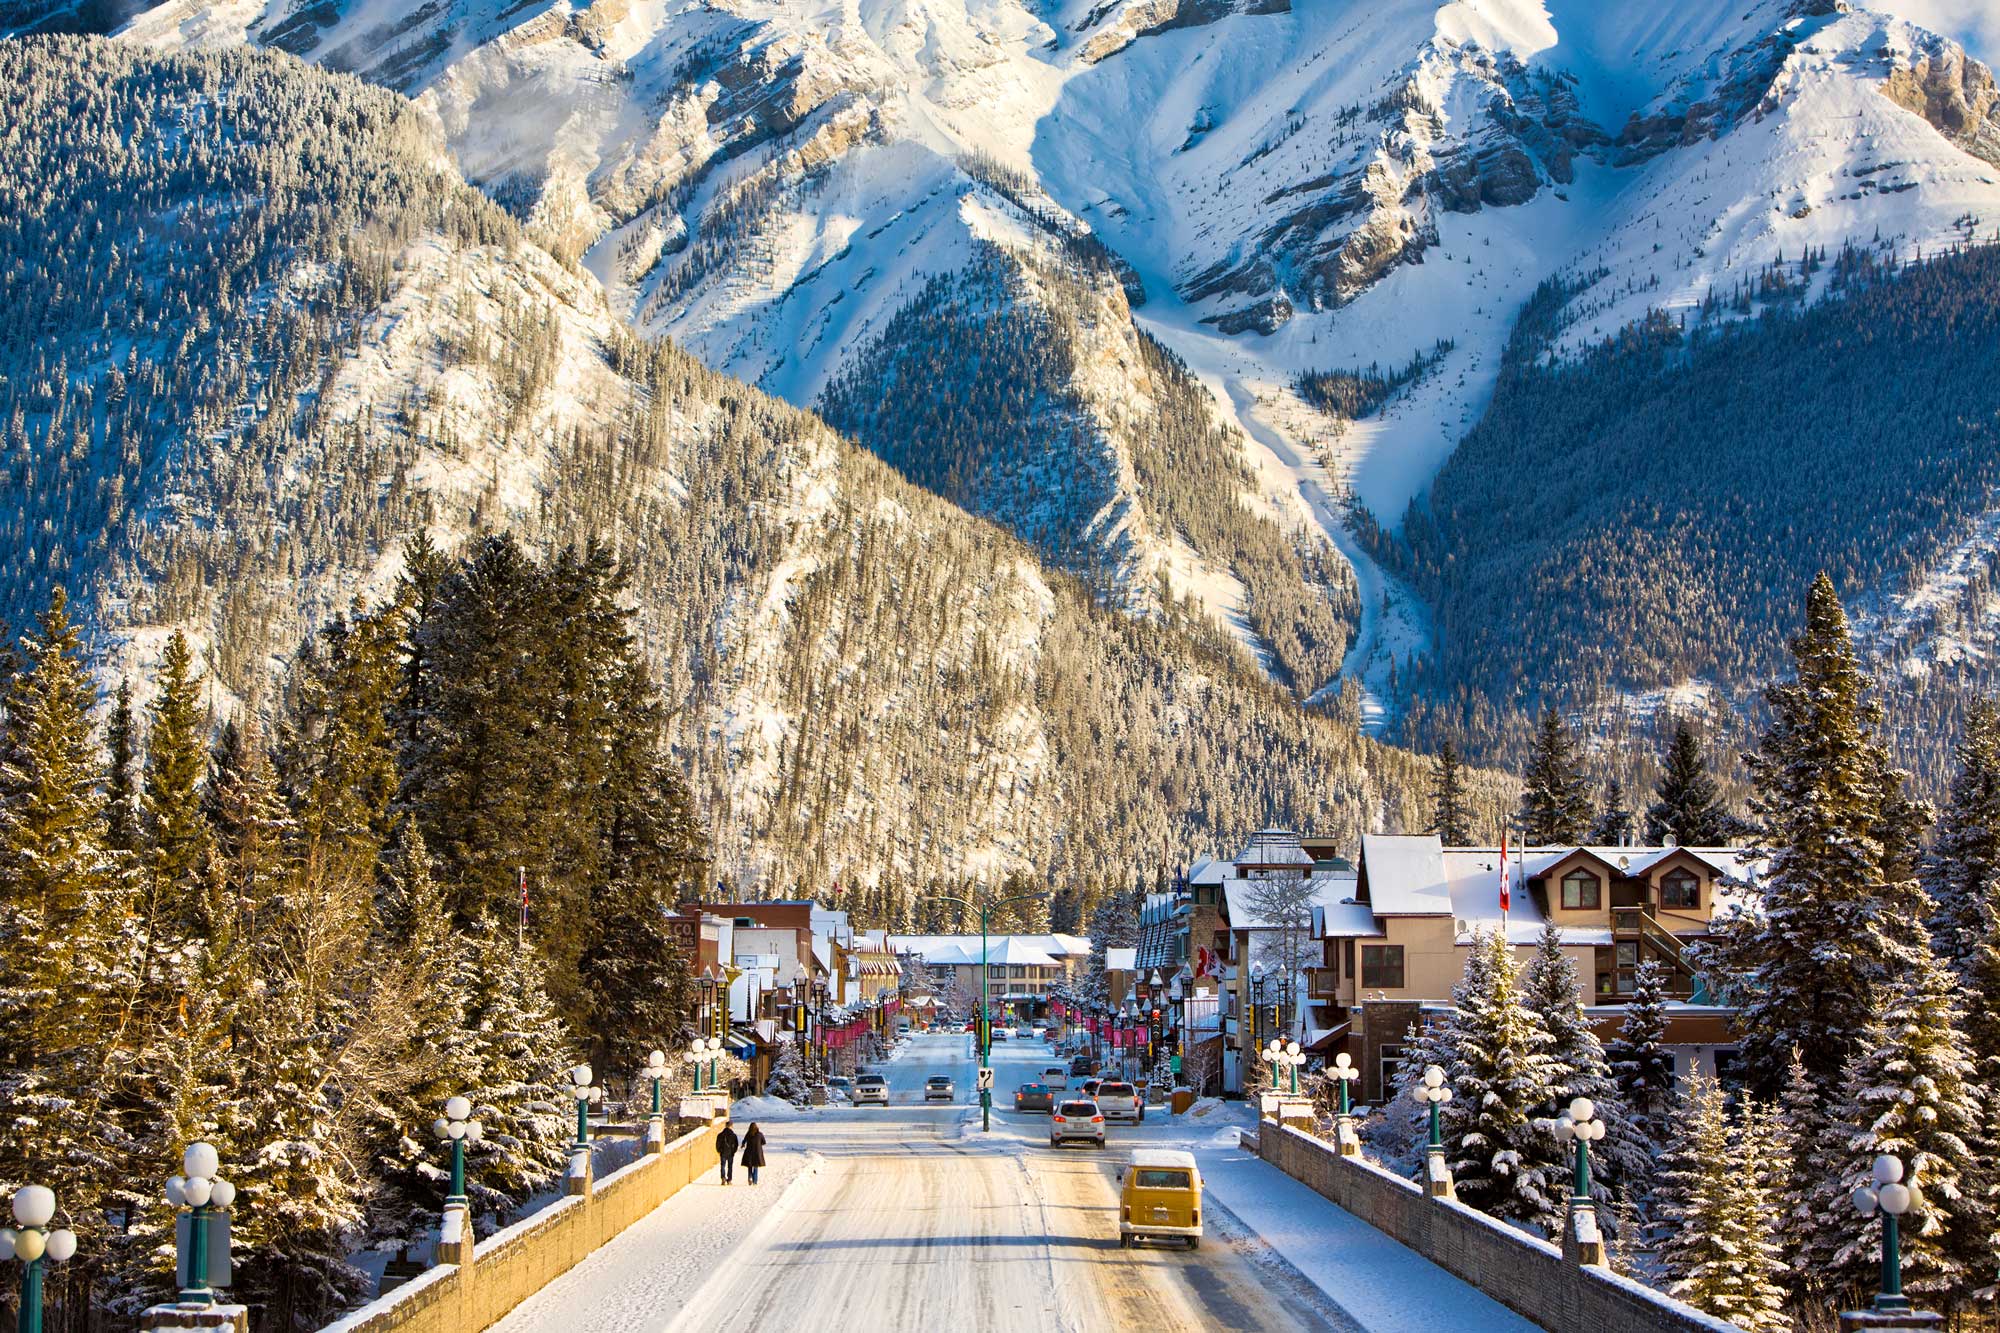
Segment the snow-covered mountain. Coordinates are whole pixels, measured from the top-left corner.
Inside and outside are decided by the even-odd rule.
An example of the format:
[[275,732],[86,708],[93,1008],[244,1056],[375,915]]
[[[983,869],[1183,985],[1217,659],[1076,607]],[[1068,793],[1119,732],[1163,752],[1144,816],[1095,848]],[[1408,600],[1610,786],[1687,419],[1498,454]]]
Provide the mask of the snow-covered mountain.
[[135,46],[68,38],[0,42],[0,67],[20,113],[0,185],[0,297],[26,317],[0,345],[1,513],[10,560],[0,584],[0,611],[18,625],[61,583],[75,590],[109,682],[130,671],[143,688],[169,630],[187,631],[211,672],[217,706],[269,700],[275,668],[354,598],[381,597],[399,573],[403,540],[422,528],[443,545],[502,529],[539,548],[599,538],[620,553],[672,714],[673,739],[705,799],[722,868],[745,878],[921,881],[1032,868],[1067,879],[1124,883],[1133,847],[1171,841],[1181,852],[1275,813],[1314,826],[1358,828],[1418,801],[1420,761],[1362,740],[1350,721],[1296,710],[1198,616],[1138,619],[1105,609],[1020,541],[909,483],[813,417],[633,333],[589,274],[546,252],[458,177],[434,128],[393,95],[271,55],[242,51],[160,57]]
[[[413,7],[376,0],[167,0],[127,26],[127,38],[159,46],[270,44],[409,92],[437,121],[463,170],[557,253],[581,255],[621,311],[720,368],[803,405],[899,359],[881,339],[939,277],[1014,265],[998,293],[1088,352],[1059,367],[1070,388],[1044,417],[1041,466],[988,470],[954,497],[1011,525],[1073,568],[1099,569],[1133,610],[1189,595],[1295,678],[1351,638],[1345,674],[1374,681],[1427,637],[1422,611],[1362,555],[1345,528],[1349,493],[1393,527],[1488,401],[1516,315],[1542,282],[1563,276],[1568,299],[1544,314],[1571,349],[1658,308],[1696,309],[1778,258],[1852,238],[1934,249],[2000,219],[1993,80],[1958,45],[1890,14],[1826,0],[1698,0],[1669,7],[1580,0],[865,0],[836,6],[809,0],[439,0]],[[1128,437],[1148,395],[1138,336],[1164,343],[1207,385],[1237,457],[1190,460],[1200,484],[1238,495],[1248,517],[1287,535],[1301,558],[1254,589],[1239,558],[1148,507]],[[1328,420],[1293,392],[1300,373],[1399,366],[1446,343],[1450,353],[1363,421]],[[1317,654],[1280,655],[1251,626],[1262,597],[1336,622]],[[1046,300],[1051,264],[1083,274],[1092,293],[1079,309]],[[960,386],[935,375],[935,410],[954,410]],[[1313,573],[1337,546],[1354,576]],[[1056,539],[1045,515],[1089,505]]]

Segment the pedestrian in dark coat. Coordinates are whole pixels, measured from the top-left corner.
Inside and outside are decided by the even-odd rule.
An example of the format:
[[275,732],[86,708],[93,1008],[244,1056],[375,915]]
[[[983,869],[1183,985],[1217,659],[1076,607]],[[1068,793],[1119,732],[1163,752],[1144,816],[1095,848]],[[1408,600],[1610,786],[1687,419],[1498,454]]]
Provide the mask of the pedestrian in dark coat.
[[[740,1141],[732,1126],[725,1126],[714,1142],[718,1153],[721,1182],[727,1184],[732,1182],[734,1165]],[[755,1134],[754,1124],[751,1132]]]
[[748,1172],[751,1185],[756,1185],[758,1178],[758,1169],[765,1165],[765,1136],[757,1125],[752,1121],[742,1141],[742,1161]]

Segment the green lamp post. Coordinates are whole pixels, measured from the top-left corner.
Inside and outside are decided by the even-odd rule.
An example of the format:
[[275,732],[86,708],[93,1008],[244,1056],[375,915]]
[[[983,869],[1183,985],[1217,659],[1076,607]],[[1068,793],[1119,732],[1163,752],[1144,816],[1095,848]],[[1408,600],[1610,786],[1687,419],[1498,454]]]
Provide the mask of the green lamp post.
[[1334,1066],[1330,1072],[1331,1076],[1338,1080],[1338,1116],[1345,1118],[1351,1115],[1350,1083],[1361,1076],[1359,1068],[1354,1066],[1350,1055],[1344,1051],[1335,1055]]
[[1899,1218],[1913,1206],[1916,1198],[1912,1187],[1904,1182],[1905,1168],[1900,1159],[1886,1154],[1875,1158],[1871,1174],[1872,1186],[1865,1185],[1853,1191],[1852,1200],[1864,1219],[1879,1210],[1882,1216],[1881,1289],[1873,1301],[1873,1309],[1882,1312],[1908,1312],[1912,1303],[1902,1294]]
[[1430,1065],[1425,1070],[1422,1078],[1412,1089],[1412,1096],[1421,1103],[1427,1104],[1429,1116],[1429,1135],[1427,1152],[1441,1156],[1444,1152],[1441,1117],[1441,1107],[1452,1099],[1452,1089],[1445,1085],[1445,1073],[1439,1065]]
[[1559,1141],[1566,1143],[1574,1140],[1576,1146],[1573,1187],[1573,1202],[1586,1205],[1591,1199],[1589,1144],[1605,1137],[1606,1123],[1596,1116],[1596,1109],[1591,1099],[1579,1097],[1572,1101],[1564,1114],[1555,1121],[1554,1130]]
[[235,1187],[219,1176],[219,1155],[213,1145],[199,1141],[188,1146],[183,1155],[183,1174],[169,1179],[165,1191],[168,1202],[176,1208],[187,1207],[190,1217],[186,1270],[187,1282],[179,1291],[179,1303],[185,1306],[207,1307],[216,1304],[208,1273],[208,1224],[213,1210],[226,1210],[234,1201]]
[[43,1333],[43,1271],[48,1262],[65,1262],[75,1254],[78,1245],[75,1233],[67,1228],[49,1229],[56,1210],[55,1194],[45,1186],[28,1185],[18,1190],[12,1198],[12,1213],[18,1228],[0,1229],[0,1261],[11,1259],[21,1262],[22,1274],[17,1333]]
[[663,1122],[662,1090],[662,1081],[666,1074],[666,1057],[663,1051],[656,1049],[650,1052],[641,1076],[651,1079],[652,1106],[651,1117],[656,1122]]
[[588,1064],[579,1064],[570,1071],[572,1094],[577,1104],[577,1138],[574,1146],[578,1151],[587,1153],[589,1149],[588,1109],[593,1102],[602,1099],[601,1089],[592,1085],[593,1072]]
[[1288,1067],[1290,1072],[1290,1091],[1295,1097],[1298,1092],[1298,1070],[1305,1062],[1307,1058],[1296,1039],[1287,1041],[1274,1037],[1264,1052],[1267,1062],[1277,1066]]
[[465,1181],[465,1148],[480,1142],[483,1137],[483,1125],[472,1117],[472,1104],[464,1096],[453,1096],[445,1103],[444,1116],[433,1122],[433,1131],[441,1139],[449,1143],[451,1152],[450,1189],[444,1204],[447,1209],[455,1207],[464,1208],[467,1204]]

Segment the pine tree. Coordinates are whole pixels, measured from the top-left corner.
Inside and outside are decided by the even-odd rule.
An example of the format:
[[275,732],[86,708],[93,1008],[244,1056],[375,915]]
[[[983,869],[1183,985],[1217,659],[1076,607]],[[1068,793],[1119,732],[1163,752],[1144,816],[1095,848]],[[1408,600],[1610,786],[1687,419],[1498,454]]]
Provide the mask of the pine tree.
[[123,931],[130,911],[129,891],[111,852],[88,713],[94,697],[63,592],[57,588],[35,634],[23,639],[23,666],[9,683],[4,763],[0,763],[0,1108],[0,1181],[45,1183],[56,1190],[78,1228],[102,1254],[105,1206],[132,1167],[127,1135],[107,1094],[123,1073],[118,1024],[133,983]]
[[1788,1284],[1801,1305],[1819,1301],[1826,1263],[1845,1238],[1851,1219],[1839,1216],[1832,1219],[1833,1229],[1820,1216],[1814,1193],[1827,1167],[1820,1153],[1829,1128],[1817,1089],[1795,1050],[1791,1053],[1775,1113],[1774,1150],[1789,1150],[1790,1158],[1778,1184],[1774,1207],[1776,1231],[1784,1257]]
[[1606,1052],[1620,1097],[1647,1140],[1656,1146],[1664,1142],[1664,1121],[1673,1089],[1673,1054],[1664,1045],[1667,1020],[1664,970],[1656,960],[1647,959],[1636,970],[1633,991],[1627,1000],[1619,1034],[1609,1045]]
[[1845,614],[1829,580],[1822,575],[1809,594],[1805,629],[1791,642],[1798,678],[1766,691],[1774,719],[1750,765],[1756,785],[1755,811],[1772,846],[1767,870],[1756,885],[1762,907],[1719,931],[1714,957],[1739,987],[1743,1062],[1765,1091],[1773,1091],[1794,1046],[1824,1098],[1857,1048],[1883,991],[1916,965],[1928,905],[1912,871],[1920,810],[1904,797],[1901,778],[1870,731],[1880,717],[1851,643]]
[[1929,922],[1936,952],[1966,978],[1977,946],[2000,922],[2000,710],[1983,698],[1971,704],[1958,752],[1958,771],[1951,788],[1950,799],[1939,820],[1930,853],[1925,858],[1920,878],[1935,908]]
[[[1954,976],[1943,964],[1925,952],[1909,975],[1888,988],[1843,1081],[1848,1092],[1828,1118],[1845,1136],[1844,1152],[1823,1162],[1815,1198],[1822,1217],[1835,1214],[1848,1193],[1867,1181],[1876,1156],[1888,1154],[1902,1160],[1917,1200],[1900,1222],[1905,1290],[1947,1310],[1958,1308],[1974,1289],[1985,1285],[1992,1271],[1992,1217],[1981,1194],[1986,1181],[1972,1172],[1985,1109],[1959,1025]],[[1879,1248],[1879,1219],[1863,1227],[1850,1218],[1846,1242],[1833,1253],[1827,1269],[1838,1285],[1860,1290],[1870,1278]]]
[[201,703],[202,676],[194,669],[192,651],[178,630],[168,640],[163,653],[155,700],[152,705],[141,798],[141,825],[155,945],[170,947],[185,939],[207,934],[214,921],[215,905],[207,899],[213,836],[203,813],[203,790],[207,767],[207,715]]
[[1552,1039],[1539,1014],[1522,1002],[1518,963],[1501,935],[1482,930],[1474,940],[1464,976],[1454,991],[1452,1015],[1439,1043],[1452,1057],[1445,1066],[1455,1097],[1446,1107],[1447,1152],[1459,1198],[1493,1216],[1554,1232],[1562,1215],[1562,1155],[1549,1127],[1534,1117],[1554,1101],[1559,1069],[1548,1051]]
[[1553,708],[1545,709],[1524,779],[1521,812],[1525,840],[1530,847],[1580,844],[1591,821],[1586,782],[1579,769],[1574,734]]
[[112,848],[125,852],[135,851],[138,844],[137,783],[136,769],[137,746],[129,680],[121,680],[108,722],[106,737],[108,761],[105,789],[108,828],[107,841]]
[[1545,926],[1522,980],[1522,1003],[1539,1015],[1551,1038],[1546,1050],[1552,1062],[1552,1096],[1534,1113],[1538,1119],[1554,1120],[1574,1097],[1590,1098],[1606,1125],[1606,1136],[1592,1155],[1606,1178],[1595,1183],[1608,1203],[1613,1186],[1618,1194],[1642,1191],[1650,1169],[1650,1149],[1612,1077],[1603,1047],[1585,1015],[1583,989],[1573,960],[1563,953],[1561,929],[1551,921]]
[[1748,1333],[1786,1333],[1793,1323],[1785,1312],[1789,1296],[1786,1270],[1776,1208],[1789,1183],[1794,1146],[1777,1111],[1767,1104],[1744,1102],[1731,1141],[1731,1166],[1740,1185],[1729,1200],[1727,1221],[1732,1234],[1742,1237],[1737,1308],[1731,1322]]
[[391,998],[400,1027],[394,1036],[393,1076],[374,1090],[364,1131],[370,1145],[375,1186],[366,1203],[366,1233],[375,1248],[404,1249],[434,1229],[449,1187],[447,1151],[430,1130],[447,1100],[475,1086],[473,1037],[467,1028],[466,943],[454,930],[441,888],[436,884],[419,830],[406,822],[400,829],[384,874],[373,943],[377,992]]
[[1626,803],[1622,782],[1614,777],[1607,784],[1603,805],[1586,835],[1586,839],[1591,845],[1606,846],[1629,846],[1635,826],[1635,815]]
[[1779,1332],[1789,1326],[1782,1316],[1781,1260],[1770,1229],[1769,1196],[1755,1162],[1768,1148],[1742,1132],[1733,1132],[1721,1087],[1712,1076],[1697,1072],[1687,1082],[1673,1120],[1676,1134],[1664,1161],[1660,1188],[1662,1217],[1671,1224],[1661,1249],[1661,1260],[1670,1280],[1669,1293],[1697,1308],[1749,1330]]
[[1432,768],[1431,797],[1432,825],[1444,846],[1467,846],[1473,843],[1472,813],[1464,783],[1463,767],[1456,744],[1448,735],[1441,743]]
[[517,949],[512,931],[499,931],[489,919],[469,926],[462,987],[470,997],[466,1025],[472,1035],[470,1061],[475,1085],[465,1090],[485,1128],[481,1145],[468,1153],[468,1193],[481,1235],[500,1227],[511,1213],[560,1175],[567,1158],[565,1146],[573,1136],[573,1104],[566,1094],[567,1072],[574,1062],[569,1034],[554,1011],[542,983],[542,964],[533,949]]
[[1656,791],[1656,801],[1646,811],[1645,838],[1649,844],[1662,845],[1670,840],[1684,846],[1717,846],[1729,841],[1732,823],[1721,804],[1717,785],[1708,772],[1701,744],[1685,721],[1677,723]]

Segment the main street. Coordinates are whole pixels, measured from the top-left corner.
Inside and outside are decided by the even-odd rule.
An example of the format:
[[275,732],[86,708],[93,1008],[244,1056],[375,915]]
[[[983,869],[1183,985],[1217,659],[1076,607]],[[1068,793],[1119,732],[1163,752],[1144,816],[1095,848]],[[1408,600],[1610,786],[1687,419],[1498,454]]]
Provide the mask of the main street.
[[[721,1187],[712,1175],[605,1248],[614,1252],[553,1283],[500,1325],[501,1333],[594,1333],[598,1329],[750,1330],[810,1326],[849,1333],[946,1328],[989,1330],[1328,1330],[1373,1333],[1447,1327],[1527,1333],[1532,1327],[1233,1146],[1233,1133],[1211,1122],[1197,1129],[1157,1110],[1142,1127],[1112,1125],[1107,1148],[1048,1148],[1046,1114],[1015,1114],[1010,1092],[1058,1060],[1043,1043],[997,1043],[994,1129],[979,1131],[971,1043],[964,1035],[915,1036],[879,1068],[891,1081],[891,1107],[835,1108],[767,1120],[773,1172],[752,1194],[739,1167],[735,1186]],[[1205,1206],[1208,1233],[1200,1249],[1119,1246],[1116,1169],[1134,1146],[1199,1147],[1211,1185]],[[923,1105],[923,1081],[941,1072],[959,1081],[956,1105]],[[1311,1278],[1257,1232],[1290,1230],[1289,1247]],[[702,1234],[703,1210],[720,1205],[714,1221],[728,1236]],[[1216,1186],[1226,1179],[1246,1215],[1239,1217]]]

